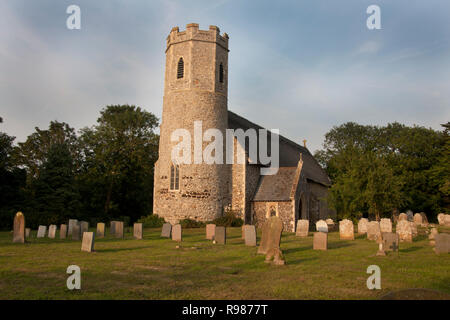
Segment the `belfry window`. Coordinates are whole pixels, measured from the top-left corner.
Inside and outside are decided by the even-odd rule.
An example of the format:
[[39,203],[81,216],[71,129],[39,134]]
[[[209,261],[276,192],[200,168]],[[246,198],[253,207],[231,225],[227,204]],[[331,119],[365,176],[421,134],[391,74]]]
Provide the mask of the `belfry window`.
[[180,58],[178,62],[177,73],[177,78],[179,79],[184,77],[184,63],[183,58]]
[[223,83],[224,81],[224,70],[223,65],[224,64],[220,63],[219,70],[219,79],[220,83]]
[[179,165],[176,165],[172,164],[170,170],[170,190],[179,190]]

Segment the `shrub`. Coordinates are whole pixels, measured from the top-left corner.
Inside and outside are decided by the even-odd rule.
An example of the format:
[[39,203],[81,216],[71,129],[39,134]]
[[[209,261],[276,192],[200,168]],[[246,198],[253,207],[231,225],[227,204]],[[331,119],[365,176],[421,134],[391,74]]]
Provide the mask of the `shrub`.
[[186,228],[198,228],[205,227],[205,223],[202,222],[189,219],[184,219],[180,221],[180,224],[183,229]]
[[152,228],[163,227],[161,226],[165,223],[164,219],[155,214],[149,214],[151,215],[141,217],[137,222],[143,224],[143,227],[148,228]]
[[228,210],[227,210],[222,217],[213,220],[213,223],[217,225],[217,226],[234,227],[238,227],[242,226],[244,222],[241,218],[237,217],[237,215],[238,211]]

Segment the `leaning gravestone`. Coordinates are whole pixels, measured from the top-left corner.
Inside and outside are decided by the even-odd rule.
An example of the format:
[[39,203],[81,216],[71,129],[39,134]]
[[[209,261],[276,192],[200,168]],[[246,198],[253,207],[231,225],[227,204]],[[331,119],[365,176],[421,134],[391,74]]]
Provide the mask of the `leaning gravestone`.
[[226,245],[226,227],[220,226],[216,226],[215,231],[215,235],[214,237],[215,243],[220,244]]
[[37,236],[37,238],[41,238],[45,237],[46,232],[47,230],[47,226],[40,225],[38,229]]
[[72,234],[73,226],[78,224],[78,220],[76,219],[69,219],[68,228],[68,232],[67,236],[72,236]]
[[297,221],[297,225],[296,236],[303,237],[307,237],[309,232],[309,220],[302,219]]
[[84,232],[83,235],[82,242],[81,251],[92,252],[94,251],[94,232]]
[[440,233],[435,235],[435,246],[434,250],[436,254],[443,254],[447,253],[447,255],[450,251],[450,234],[444,233]]
[[398,222],[404,220],[406,220],[407,222],[408,218],[407,214],[403,213],[400,213],[400,214],[398,218]]
[[444,225],[445,219],[445,214],[443,213],[439,213],[437,216],[438,221],[439,225]]
[[143,224],[141,223],[134,223],[133,230],[133,235],[135,239],[142,240],[143,238]]
[[413,238],[412,230],[412,226],[410,222],[406,220],[402,220],[398,222],[396,226],[396,232],[399,236],[400,241],[412,242],[412,236]]
[[60,239],[66,239],[67,235],[67,225],[65,224],[61,224],[60,227]]
[[25,231],[25,236],[26,238],[30,238],[31,230],[30,228],[26,228]]
[[386,218],[382,218],[380,221],[380,229],[382,233],[391,233],[392,231],[392,223],[390,219]]
[[382,238],[384,251],[389,251],[398,252],[399,246],[399,235],[396,233],[388,232],[384,232],[386,233],[382,233]]
[[164,223],[162,229],[161,233],[161,237],[170,238],[171,238],[172,229],[172,225],[169,223]]
[[182,228],[180,224],[177,224],[172,227],[172,240],[175,241],[181,242],[182,240]]
[[328,233],[328,227],[327,223],[323,220],[320,220],[316,222],[316,231],[319,232],[323,232]]
[[254,225],[246,225],[246,228],[244,229],[245,235],[245,245],[250,246],[255,246],[257,245],[256,240],[256,229]]
[[124,236],[124,225],[123,221],[116,221],[115,224],[114,230],[114,234],[115,238],[123,238]]
[[48,238],[54,239],[56,235],[56,231],[57,227],[56,225],[50,225],[49,227],[48,234]]
[[96,237],[99,238],[104,238],[105,234],[105,223],[100,223],[102,222],[98,223],[97,222]]
[[313,250],[327,250],[327,242],[328,234],[324,232],[316,232],[314,233],[313,242]]
[[215,231],[216,225],[214,224],[207,224],[206,227],[206,239],[210,240],[214,240]]
[[376,241],[379,239],[381,239],[381,233],[380,226],[378,221],[371,221],[370,223],[369,221],[367,232],[367,239]]
[[267,254],[269,250],[273,249],[274,250],[278,249],[279,250],[283,226],[282,222],[280,218],[276,216],[272,216],[266,220],[263,226],[263,231],[260,245],[258,249],[258,254]]
[[347,219],[345,219],[340,221],[339,220],[339,225],[340,239],[343,240],[354,240],[354,227],[353,222]]
[[80,235],[81,237],[80,230],[80,225],[78,224],[74,225],[73,224],[72,231],[72,240],[80,240]]
[[14,218],[13,225],[14,223],[13,236],[13,242],[16,243],[25,243],[25,220],[24,216],[22,212],[17,212]]
[[82,236],[84,232],[88,232],[89,227],[89,223],[85,221],[81,221],[80,224],[80,233]]
[[358,223],[358,234],[366,234],[367,232],[367,226],[369,222],[367,218],[361,218]]

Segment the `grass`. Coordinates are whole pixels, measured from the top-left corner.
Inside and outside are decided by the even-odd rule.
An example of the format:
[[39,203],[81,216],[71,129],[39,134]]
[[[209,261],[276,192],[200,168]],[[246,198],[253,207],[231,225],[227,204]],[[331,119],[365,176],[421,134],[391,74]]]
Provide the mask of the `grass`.
[[[0,232],[0,299],[250,299],[376,299],[390,291],[412,288],[432,289],[450,294],[450,255],[435,255],[425,236],[420,236],[412,243],[401,243],[399,255],[391,254],[385,257],[374,256],[378,247],[375,242],[358,237],[353,241],[341,241],[337,232],[329,233],[329,251],[312,251],[312,234],[307,238],[299,238],[291,233],[283,233],[281,245],[287,265],[277,266],[264,263],[264,256],[256,254],[257,248],[245,246],[241,237],[241,228],[228,228],[227,245],[219,245],[205,239],[205,229],[184,229],[182,244],[160,237],[160,229],[144,229],[144,240],[134,240],[129,232],[122,241],[108,236],[95,242],[95,253],[80,252],[81,241],[50,239],[36,239],[36,230],[27,244],[13,244],[11,232]],[[381,290],[367,290],[366,281],[369,276],[366,272],[367,267],[374,264],[381,268]],[[67,290],[67,267],[74,264],[81,268],[81,290]]]

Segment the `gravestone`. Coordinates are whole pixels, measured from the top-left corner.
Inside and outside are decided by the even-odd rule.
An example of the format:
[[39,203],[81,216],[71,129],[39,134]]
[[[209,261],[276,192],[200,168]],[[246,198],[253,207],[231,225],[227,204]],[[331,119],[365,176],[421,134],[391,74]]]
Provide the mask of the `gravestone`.
[[119,222],[117,221],[110,221],[110,235],[113,235],[114,237],[116,229],[116,224]]
[[161,236],[162,237],[171,238],[172,229],[172,225],[169,223],[164,223],[162,227]]
[[417,236],[418,234],[418,232],[416,224],[414,222],[410,222],[412,232],[412,236],[413,238]]
[[47,226],[40,225],[38,229],[37,236],[37,238],[41,238],[45,237],[46,232],[47,230]]
[[258,248],[258,254],[267,254],[270,249],[279,249],[283,227],[282,221],[279,217],[275,216],[271,216],[271,217],[267,219],[263,226],[263,231],[260,245]]
[[114,225],[114,234],[115,238],[123,238],[124,236],[124,222],[122,221],[116,221]]
[[80,240],[80,235],[81,237],[80,230],[80,224],[75,224],[77,225],[73,225],[72,230],[72,236],[71,234],[72,240],[78,240],[76,241]]
[[327,243],[328,233],[322,232],[316,232],[314,233],[313,242],[313,250],[327,250]]
[[49,227],[48,234],[48,238],[54,239],[56,235],[56,231],[57,227],[56,225],[50,225]]
[[85,221],[81,221],[80,224],[80,233],[82,236],[84,232],[88,232],[89,227],[89,223]]
[[401,221],[406,220],[406,221],[408,220],[408,216],[404,213],[400,213],[399,217],[398,218],[398,222]]
[[241,231],[241,238],[244,239],[245,239],[245,230],[246,224],[244,224],[243,226],[242,224]]
[[256,229],[254,225],[246,225],[245,231],[245,245],[250,246],[255,246],[257,245],[256,234]]
[[22,212],[17,212],[14,218],[13,223],[13,243],[25,243],[25,218]]
[[25,236],[26,238],[30,238],[31,233],[31,229],[30,228],[26,228],[25,231]]
[[172,240],[175,241],[181,242],[182,240],[182,228],[180,224],[177,224],[172,227]]
[[143,240],[143,224],[141,223],[134,223],[133,230],[133,235],[135,239]]
[[392,223],[390,219],[386,218],[382,218],[380,221],[380,228],[381,232],[390,233],[392,232]]
[[316,222],[316,231],[319,232],[323,232],[328,233],[328,227],[327,223],[323,220],[320,220]]
[[413,213],[411,210],[407,210],[406,214],[407,216],[407,220],[409,221],[413,221],[414,214]]
[[446,214],[444,217],[444,226],[450,227],[450,214]]
[[214,239],[217,244],[226,244],[226,227],[220,226],[216,226],[215,230],[215,234]]
[[84,232],[83,235],[82,242],[81,251],[92,252],[94,251],[94,232]]
[[381,239],[381,234],[380,225],[378,221],[372,221],[368,223],[367,234],[367,239],[376,241],[379,239]]
[[67,236],[72,236],[72,230],[74,225],[78,225],[78,220],[76,219],[69,219],[68,228],[68,232]]
[[434,228],[431,228],[430,232],[429,237],[428,237],[430,241],[429,240],[429,244],[432,246],[435,246],[435,237],[438,233],[438,232],[437,228],[433,227]]
[[384,251],[389,251],[398,252],[399,248],[399,235],[396,233],[388,232],[384,232],[386,233],[382,233],[382,238]]
[[99,238],[104,238],[105,234],[105,223],[103,223],[99,222],[98,224],[97,222],[96,237]]
[[444,225],[445,219],[445,214],[443,213],[439,213],[437,216],[438,221],[439,225]]
[[412,231],[412,227],[410,222],[406,220],[401,220],[397,223],[396,228],[396,232],[399,236],[400,241],[411,242],[412,242],[412,236],[413,238]]
[[423,221],[422,220],[422,216],[418,213],[416,213],[413,218],[413,222],[417,225],[422,225]]
[[367,226],[369,222],[367,218],[361,218],[358,223],[358,234],[366,234],[367,232]]
[[303,237],[307,237],[309,232],[309,220],[302,219],[297,221],[297,225],[296,236]]
[[354,227],[353,222],[347,219],[345,219],[340,221],[339,220],[339,225],[340,239],[343,240],[354,240]]
[[386,253],[384,249],[384,244],[382,236],[382,234],[377,238],[376,242],[377,242],[379,246],[378,250],[376,254],[376,256],[386,256]]
[[66,239],[67,235],[67,225],[65,224],[61,224],[60,227],[60,239]]
[[334,221],[331,219],[329,218],[325,220],[326,223],[328,228],[328,232],[335,231],[336,225]]
[[445,254],[450,252],[450,234],[444,233],[440,233],[435,235],[435,246],[434,250],[436,254]]
[[207,224],[206,227],[206,239],[210,240],[214,240],[215,231],[216,225],[214,224]]

